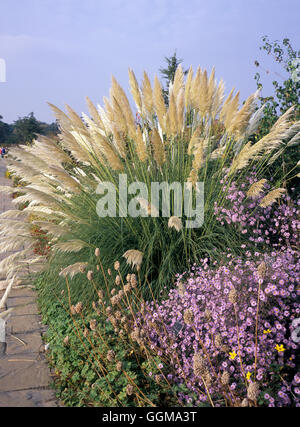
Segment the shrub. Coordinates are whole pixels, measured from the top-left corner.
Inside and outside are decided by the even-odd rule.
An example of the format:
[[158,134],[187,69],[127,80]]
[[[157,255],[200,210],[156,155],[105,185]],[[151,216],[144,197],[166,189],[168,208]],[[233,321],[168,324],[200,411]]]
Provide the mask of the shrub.
[[[287,247],[299,248],[299,233],[300,229],[299,212],[300,199],[293,201],[289,195],[285,194],[282,195],[283,189],[279,189],[270,191],[270,185],[266,179],[258,180],[254,171],[245,178],[245,182],[239,186],[233,180],[220,207],[216,201],[214,208],[217,221],[224,227],[233,227],[237,233],[246,237],[247,242],[243,243],[242,247],[252,251],[259,250],[267,250],[271,247],[284,249]],[[274,200],[281,198],[280,204],[274,204]],[[222,180],[221,182],[226,190],[226,183]]]
[[194,266],[191,273],[178,276],[177,288],[171,290],[167,299],[158,304],[153,301],[146,304],[136,321],[134,330],[145,337],[142,341],[168,365],[169,377],[173,384],[186,386],[189,391],[179,395],[182,404],[198,405],[204,402],[216,406],[230,405],[237,406],[261,405],[276,406],[300,406],[299,388],[295,387],[299,380],[298,370],[299,366],[298,344],[291,337],[292,321],[300,316],[299,291],[300,272],[299,253],[287,248],[284,252],[273,252],[269,255],[256,253],[254,259],[245,261],[240,258],[234,258],[228,253],[228,264],[215,268],[207,265],[207,258],[200,267]]
[[[289,39],[286,38],[281,41],[270,41],[267,35],[262,37],[263,45],[259,48],[273,58],[280,65],[286,77],[281,82],[276,79],[272,81],[274,91],[267,96],[259,96],[259,100],[264,109],[264,114],[257,132],[254,138],[260,138],[269,132],[271,127],[278,118],[278,111],[281,114],[285,113],[291,106],[295,106],[294,115],[295,120],[298,120],[300,116],[300,82],[297,78],[297,64],[300,52],[294,49]],[[289,151],[284,146],[279,150],[274,158],[274,163],[268,171],[267,175],[272,178],[275,175],[284,177],[287,172],[294,166],[294,159],[298,157],[299,149],[299,137],[296,135],[294,139],[288,142]],[[294,179],[290,179],[287,185],[288,190],[292,187],[296,187],[299,193],[299,187],[300,181],[295,174]],[[256,72],[255,78],[258,90],[262,90],[263,86],[260,73]],[[259,61],[255,61],[255,66],[260,67]]]

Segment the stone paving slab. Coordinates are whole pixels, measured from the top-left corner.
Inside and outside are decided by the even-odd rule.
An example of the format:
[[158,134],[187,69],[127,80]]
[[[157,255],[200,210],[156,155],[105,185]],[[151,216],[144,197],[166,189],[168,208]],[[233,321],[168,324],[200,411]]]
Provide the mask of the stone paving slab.
[[35,299],[36,294],[30,289],[13,289],[13,296],[8,298],[7,303],[7,307],[13,307],[12,315],[7,322],[7,343],[6,354],[0,360],[0,407],[10,406],[15,407],[59,406],[55,399],[55,392],[49,387],[52,381],[51,374],[44,353],[44,344],[42,340],[42,325]]
[[14,306],[7,305],[8,308],[13,308],[14,310],[14,315],[17,316],[36,315],[37,311],[37,306],[35,302],[34,301],[32,302],[27,304],[25,303],[21,303],[20,305]]
[[15,296],[13,297],[9,296],[7,302],[7,306],[10,308],[17,308],[21,307],[25,305],[30,305],[35,304],[36,298],[37,297],[33,294],[29,294],[25,296],[19,295],[21,296]]
[[6,392],[24,389],[29,389],[27,390],[43,387],[49,387],[51,381],[47,364],[45,360],[41,358],[39,353],[31,353],[27,355],[22,355],[8,356],[3,360],[1,360],[0,369],[0,392]]
[[26,355],[32,353],[38,353],[45,347],[41,342],[41,336],[39,330],[34,332],[29,333],[21,334],[23,333],[14,334],[13,339],[8,339],[6,354],[10,356],[19,355]]
[[29,333],[40,329],[41,325],[40,318],[40,316],[36,314],[24,315],[17,316],[13,311],[12,315],[8,322],[8,329],[12,334]]
[[13,287],[10,292],[9,296],[9,300],[15,298],[31,298],[36,299],[36,295],[33,290],[29,287]]
[[57,404],[55,400],[54,392],[50,390],[42,390],[24,390],[18,391],[0,392],[0,407],[57,407]]

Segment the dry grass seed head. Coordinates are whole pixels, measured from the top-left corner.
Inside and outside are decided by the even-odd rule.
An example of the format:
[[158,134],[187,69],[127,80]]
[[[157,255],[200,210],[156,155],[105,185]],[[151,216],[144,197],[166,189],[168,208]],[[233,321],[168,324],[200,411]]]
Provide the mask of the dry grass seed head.
[[127,263],[133,267],[138,266],[140,267],[142,263],[144,253],[138,250],[132,249],[131,250],[127,250],[123,255],[124,258],[126,259]]
[[247,192],[247,197],[249,197],[253,198],[258,197],[263,190],[264,186],[267,181],[266,179],[262,179],[252,184]]
[[286,189],[284,188],[277,188],[277,189],[270,191],[261,201],[259,206],[265,208],[272,205],[275,202],[282,196],[282,194],[286,192]]
[[180,232],[181,231],[183,227],[181,219],[176,216],[171,216],[168,221],[168,226],[169,228],[173,228],[178,232]]
[[188,309],[184,311],[184,317],[183,315],[184,321],[187,325],[188,325],[192,324],[194,320],[194,314],[192,310]]
[[259,384],[256,382],[251,382],[248,387],[247,394],[248,399],[253,400],[251,401],[256,401],[260,393]]

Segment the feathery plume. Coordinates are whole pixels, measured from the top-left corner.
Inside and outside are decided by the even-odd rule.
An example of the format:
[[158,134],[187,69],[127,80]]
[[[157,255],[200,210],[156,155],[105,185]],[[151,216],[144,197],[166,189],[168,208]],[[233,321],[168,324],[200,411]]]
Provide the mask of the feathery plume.
[[172,92],[176,101],[180,92],[184,87],[184,75],[181,64],[179,64],[175,72],[172,88]]
[[189,69],[186,80],[185,89],[185,106],[187,110],[189,110],[191,106],[191,89],[193,77],[193,70],[192,65]]
[[153,148],[153,152],[154,158],[157,164],[161,167],[165,161],[166,159],[165,154],[163,141],[162,141],[160,136],[156,128],[153,128],[151,135],[151,143]]
[[184,109],[185,107],[184,88],[181,88],[178,95],[177,96],[176,108],[177,112],[177,127],[178,133],[179,133],[183,132],[185,123]]
[[114,123],[112,123],[111,128],[112,126],[113,143],[119,155],[124,159],[126,158],[126,145],[124,136],[125,134],[120,131],[119,130],[118,126]]
[[100,115],[97,109],[90,99],[88,98],[90,97],[86,97],[86,101],[88,106],[89,112],[91,116],[94,121],[101,129],[105,130],[105,127],[102,120]]
[[71,125],[71,121],[67,115],[64,112],[54,105],[48,102],[49,107],[50,107],[57,119],[60,124],[68,129]]
[[133,138],[135,134],[135,124],[134,119],[130,105],[130,104],[124,90],[123,89],[119,84],[116,79],[112,76],[112,91],[114,95],[115,99],[117,99],[123,115],[125,118],[129,136]]
[[111,103],[114,113],[114,124],[120,132],[121,134],[126,135],[127,133],[127,121],[122,109],[115,95],[112,95],[111,98],[112,98]]
[[190,174],[188,178],[188,182],[191,182],[193,186],[194,188],[198,179],[198,170],[194,169],[191,169]]
[[232,121],[235,117],[238,111],[239,103],[239,98],[240,92],[238,91],[232,100],[228,105],[226,111],[224,119],[224,123],[226,130],[228,130]]
[[264,208],[269,206],[273,204],[276,200],[280,198],[282,194],[286,192],[286,189],[284,188],[277,188],[277,189],[270,191],[261,201],[259,206],[263,207]]
[[207,145],[205,140],[203,139],[201,139],[199,143],[196,146],[193,153],[194,155],[193,163],[192,164],[192,168],[196,170],[199,170],[202,166],[204,162],[204,146]]
[[154,85],[153,94],[153,98],[155,109],[161,128],[165,131],[165,126],[164,119],[167,111],[166,108],[165,102],[163,96],[161,85],[157,76],[155,74]]
[[141,93],[134,73],[130,68],[129,70],[129,77],[131,92],[136,105],[140,114],[142,114],[142,102]]
[[23,195],[16,198],[12,201],[12,203],[17,204],[27,202],[32,202],[31,206],[35,204],[43,204],[49,207],[53,207],[58,209],[58,211],[61,207],[59,203],[59,198],[62,202],[62,198],[57,195],[57,198],[55,198],[49,194],[47,194],[43,191],[27,186],[28,187],[25,187],[26,194]]
[[66,108],[71,120],[72,125],[75,129],[77,127],[83,134],[86,132],[86,128],[82,120],[78,114],[68,105],[66,103]]
[[226,128],[229,134],[235,134],[240,137],[245,131],[248,125],[255,108],[255,102],[257,98],[258,92],[257,92],[248,97],[248,98],[245,102],[242,108],[233,116],[231,121],[226,124]]
[[259,265],[257,269],[258,274],[261,279],[263,279],[265,277],[267,270],[267,266],[265,262],[263,260]]
[[262,179],[252,184],[247,192],[247,197],[249,197],[253,198],[258,197],[263,190],[264,186],[267,181],[266,179]]
[[84,164],[89,165],[91,160],[90,156],[86,148],[81,145],[82,141],[81,136],[78,132],[74,132],[73,130],[67,131],[68,130],[63,130],[59,136],[61,143],[62,147],[70,152],[73,157],[77,162],[81,162]]
[[282,144],[283,139],[287,139],[291,131],[291,127],[290,120],[294,110],[294,107],[292,107],[284,113],[275,123],[272,127],[269,133],[263,137],[252,146],[247,144],[239,153],[241,158],[239,158],[239,154],[236,159],[235,164],[236,169],[240,169],[246,166],[253,157],[257,158],[263,154],[267,154],[272,152],[276,148]]
[[152,89],[151,85],[150,80],[146,72],[144,72],[144,78],[142,84],[143,103],[146,111],[145,112],[151,117],[153,113],[153,98]]
[[249,384],[247,392],[247,396],[250,400],[255,401],[256,401],[260,393],[259,384],[256,382],[254,382]]
[[198,104],[198,108],[200,113],[202,117],[204,117],[208,110],[209,99],[208,90],[208,83],[207,72],[205,69],[201,75],[199,93]]
[[148,158],[148,154],[146,145],[144,141],[142,133],[139,126],[138,126],[136,130],[136,136],[135,140],[136,144],[136,151],[139,158],[141,162],[143,162]]
[[109,99],[107,97],[103,97],[103,100],[105,108],[105,113],[109,122],[112,123],[116,120],[115,119],[114,111],[111,104]]
[[245,137],[248,137],[256,132],[258,128],[260,122],[264,114],[265,106],[265,104],[258,109],[258,110],[253,113],[250,119],[247,127],[245,131]]
[[76,275],[83,272],[86,268],[88,264],[87,262],[78,262],[64,268],[64,269],[60,271],[59,276],[63,276],[64,277],[69,276],[71,279]]
[[130,249],[132,250],[127,250],[123,255],[124,258],[126,259],[127,263],[133,267],[137,266],[140,267],[141,267],[143,257],[144,253],[138,250]]
[[93,270],[89,270],[87,273],[87,278],[89,281],[93,280],[94,274]]
[[191,155],[196,144],[199,140],[201,129],[200,131],[200,127],[197,127],[194,131],[191,137],[188,147],[188,154]]
[[236,290],[233,286],[230,291],[228,297],[229,300],[232,304],[236,304],[238,300],[238,295]]
[[168,136],[174,136],[177,134],[178,130],[177,111],[176,103],[175,98],[173,93],[171,93],[169,97],[169,101],[168,118],[169,119],[168,124],[169,125],[167,129]]
[[123,170],[123,165],[117,153],[115,148],[113,147],[108,139],[99,133],[94,133],[94,137],[101,148],[101,149],[103,153],[113,170]]
[[58,178],[58,182],[66,187],[68,191],[75,192],[73,193],[79,194],[81,191],[81,185],[72,177],[70,175],[66,170],[60,167],[56,166],[50,166],[50,171],[55,178]]
[[191,97],[191,107],[196,109],[197,107],[198,109],[198,102],[200,91],[201,72],[201,68],[199,66],[196,71],[196,73],[191,83],[191,87],[190,91]]
[[218,87],[216,88],[212,104],[211,109],[212,118],[215,119],[220,112],[224,98],[224,92],[225,88],[224,87],[224,83],[222,79],[219,83]]
[[194,314],[192,310],[188,309],[184,311],[184,315],[183,316],[184,322],[188,325],[192,324],[194,320]]
[[178,294],[182,297],[184,296],[186,288],[184,284],[181,282],[179,282],[177,286],[178,290]]
[[71,231],[69,227],[61,225],[53,224],[52,222],[44,221],[34,221],[33,223],[39,227],[40,229],[45,230],[50,234],[56,237],[60,237],[65,235]]
[[0,310],[4,308],[6,302],[12,287],[15,281],[15,277],[13,277],[9,282],[3,295],[1,298],[0,303]]
[[171,216],[168,221],[168,227],[170,228],[174,228],[177,232],[181,231],[183,226],[182,227],[182,222],[180,218],[176,216]]
[[53,248],[54,251],[63,252],[78,252],[85,247],[89,246],[88,245],[87,243],[79,239],[75,239],[64,242],[60,242],[54,245]]
[[195,376],[200,377],[204,375],[207,370],[205,360],[201,353],[199,353],[199,352],[195,354],[193,358],[193,369]]
[[157,208],[147,200],[143,198],[139,197],[136,200],[138,201],[141,207],[147,215],[150,215],[154,217],[158,217],[159,216],[159,212]]
[[228,107],[230,104],[231,103],[234,91],[234,88],[232,88],[221,109],[219,117],[221,121],[225,121],[223,120],[225,119]]

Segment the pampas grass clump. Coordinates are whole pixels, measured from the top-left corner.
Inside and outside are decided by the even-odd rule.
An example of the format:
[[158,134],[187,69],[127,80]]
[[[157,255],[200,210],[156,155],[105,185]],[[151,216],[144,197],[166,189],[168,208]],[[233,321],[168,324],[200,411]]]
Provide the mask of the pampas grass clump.
[[[8,170],[19,177],[23,185],[21,194],[13,200],[16,209],[0,216],[1,226],[1,246],[12,245],[14,250],[21,248],[26,240],[26,249],[1,261],[0,268],[11,275],[21,272],[25,258],[56,273],[77,262],[89,262],[96,248],[100,250],[105,271],[112,266],[113,261],[129,251],[138,251],[143,254],[140,271],[156,294],[165,286],[169,287],[177,270],[186,270],[204,254],[214,257],[230,246],[233,253],[239,252],[242,236],[224,230],[215,218],[214,203],[221,205],[227,194],[220,182],[226,175],[227,189],[233,179],[239,184],[255,165],[258,179],[262,180],[266,168],[274,159],[278,150],[282,151],[299,132],[300,122],[291,125],[292,108],[280,117],[266,136],[254,143],[248,138],[256,132],[264,110],[256,108],[257,93],[250,96],[240,108],[239,93],[232,90],[225,99],[223,80],[217,83],[214,68],[210,75],[199,67],[194,74],[191,67],[185,80],[180,65],[169,89],[169,104],[165,105],[161,84],[156,76],[153,86],[146,72],[140,87],[133,71],[129,70],[130,88],[135,105],[133,110],[125,92],[113,77],[109,97],[104,99],[104,106],[96,106],[87,98],[89,116],[84,113],[80,116],[70,107],[66,105],[66,113],[50,104],[59,124],[60,132],[58,138],[39,137],[31,146],[20,146],[9,151]],[[200,228],[186,229],[184,215],[176,220],[174,197],[170,196],[170,218],[149,215],[152,201],[147,201],[146,214],[140,217],[99,217],[96,212],[96,204],[100,197],[95,193],[99,183],[109,181],[117,190],[117,204],[120,173],[127,175],[128,184],[137,181],[145,182],[150,193],[151,182],[189,182],[195,187],[197,182],[204,182],[204,223]],[[49,257],[32,257],[30,247],[35,242],[30,230],[32,222],[46,232],[51,250]],[[280,183],[273,183],[275,191],[264,204],[277,200],[281,193]],[[22,225],[15,221],[20,214],[18,206],[25,203],[26,208],[22,211]]]

